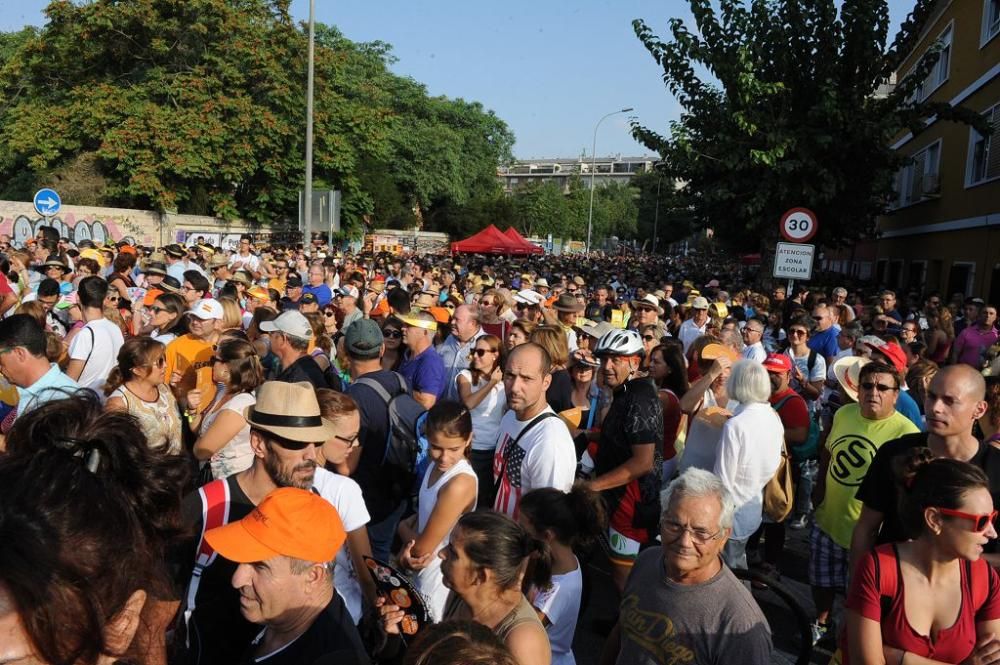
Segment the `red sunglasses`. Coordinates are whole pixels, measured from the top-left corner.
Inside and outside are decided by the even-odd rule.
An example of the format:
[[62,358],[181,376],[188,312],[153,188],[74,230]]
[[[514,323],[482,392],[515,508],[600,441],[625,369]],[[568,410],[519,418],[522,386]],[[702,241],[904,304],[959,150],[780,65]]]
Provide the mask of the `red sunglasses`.
[[946,508],[938,507],[939,512],[943,515],[967,519],[973,521],[973,527],[972,531],[976,533],[982,533],[995,521],[1000,511],[995,510],[988,514],[973,514]]

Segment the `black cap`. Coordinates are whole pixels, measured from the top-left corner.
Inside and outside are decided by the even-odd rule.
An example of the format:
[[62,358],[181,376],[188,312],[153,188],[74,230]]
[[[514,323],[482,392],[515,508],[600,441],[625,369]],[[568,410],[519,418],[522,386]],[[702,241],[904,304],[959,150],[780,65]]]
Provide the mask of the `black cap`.
[[297,287],[303,286],[302,280],[300,276],[296,274],[288,276],[286,283],[286,288]]

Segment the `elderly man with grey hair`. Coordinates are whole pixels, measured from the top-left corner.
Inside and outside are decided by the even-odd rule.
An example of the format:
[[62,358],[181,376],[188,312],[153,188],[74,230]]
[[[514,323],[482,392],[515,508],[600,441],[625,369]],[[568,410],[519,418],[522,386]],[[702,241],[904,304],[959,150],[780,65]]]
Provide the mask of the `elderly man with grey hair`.
[[622,595],[619,620],[605,644],[602,665],[659,665],[670,662],[764,664],[769,662],[772,646],[768,625],[759,607],[747,589],[723,563],[721,553],[731,533],[736,507],[732,496],[718,476],[702,469],[689,468],[661,493],[660,547],[646,549],[637,558]]
[[741,404],[723,428],[713,470],[732,495],[736,505],[736,511],[732,532],[723,553],[726,563],[733,568],[747,569],[746,543],[761,524],[763,507],[762,494],[764,488],[778,468],[784,441],[784,426],[769,402],[771,388],[766,369],[756,361],[742,360],[734,364],[726,386],[729,396]]

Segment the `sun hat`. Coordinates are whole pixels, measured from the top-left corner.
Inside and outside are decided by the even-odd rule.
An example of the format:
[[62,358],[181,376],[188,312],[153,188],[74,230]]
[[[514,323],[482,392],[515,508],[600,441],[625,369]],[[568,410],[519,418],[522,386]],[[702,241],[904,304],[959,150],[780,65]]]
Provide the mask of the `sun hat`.
[[189,311],[194,316],[202,320],[216,319],[220,320],[224,318],[224,310],[221,304],[216,299],[207,298],[196,301]]
[[245,408],[244,417],[252,427],[272,433],[282,438],[297,442],[314,443],[328,440],[337,432],[332,421],[322,418],[314,387],[308,382],[291,383],[280,381],[269,381],[262,384],[257,390],[256,403]]
[[542,295],[531,289],[523,289],[514,294],[514,301],[518,303],[536,306],[540,304],[544,299]]
[[271,321],[267,321],[260,323],[259,329],[264,332],[279,332],[288,336],[304,340],[309,340],[313,338],[313,334],[311,326],[305,316],[300,312],[296,310],[287,310]]
[[578,302],[577,298],[573,295],[568,293],[564,293],[560,295],[552,306],[552,308],[558,311],[569,312],[578,312],[583,311],[585,307],[582,303]]
[[702,296],[697,296],[691,301],[690,305],[692,309],[698,309],[705,310],[709,309],[709,304],[706,298]]
[[315,563],[326,563],[332,561],[346,539],[346,531],[337,510],[325,499],[310,491],[293,487],[282,487],[268,494],[258,506],[241,520],[211,529],[205,533],[205,539],[212,548],[226,559],[239,563],[253,563],[283,556]]
[[647,308],[656,310],[659,315],[663,315],[663,308],[660,306],[659,299],[655,294],[647,294],[642,298],[633,300],[631,304],[636,308]]
[[726,357],[734,362],[740,359],[739,354],[729,347],[718,343],[709,343],[701,351],[701,360],[714,360],[721,357]]
[[846,356],[837,360],[833,365],[833,369],[836,377],[843,390],[852,400],[857,401],[858,397],[860,371],[866,365],[872,361],[862,356]]
[[[402,314],[398,313],[395,315],[405,326],[416,327],[427,330],[434,331],[438,329],[439,322],[434,315],[429,312],[412,311],[407,314]],[[431,319],[423,318],[422,314],[430,315]]]

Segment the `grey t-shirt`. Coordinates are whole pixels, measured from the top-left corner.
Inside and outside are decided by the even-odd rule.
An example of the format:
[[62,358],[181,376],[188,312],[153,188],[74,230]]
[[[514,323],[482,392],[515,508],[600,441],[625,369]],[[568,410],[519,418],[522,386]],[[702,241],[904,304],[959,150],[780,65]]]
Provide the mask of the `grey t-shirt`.
[[677,584],[667,579],[664,571],[662,547],[648,549],[639,555],[626,584],[620,607],[621,648],[616,663],[620,665],[661,665],[687,663],[702,665],[720,664],[765,665],[769,663],[772,646],[770,632],[765,617],[747,589],[724,564],[718,574],[706,582],[695,585]]

